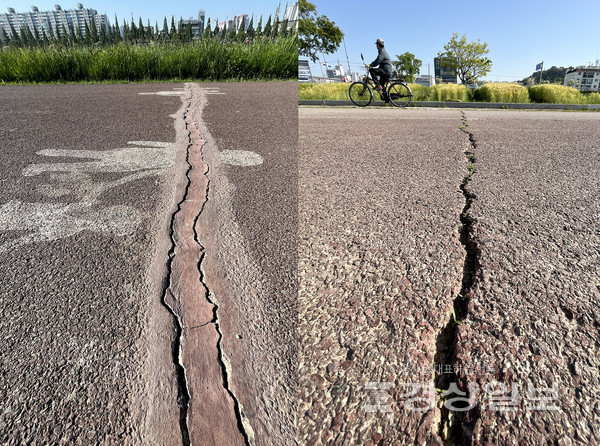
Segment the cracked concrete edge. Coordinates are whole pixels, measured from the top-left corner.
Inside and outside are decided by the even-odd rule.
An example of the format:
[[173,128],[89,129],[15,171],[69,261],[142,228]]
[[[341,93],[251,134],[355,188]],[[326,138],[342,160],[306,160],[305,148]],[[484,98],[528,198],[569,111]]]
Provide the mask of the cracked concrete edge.
[[[542,104],[532,103],[528,104],[508,103],[488,103],[466,102],[442,102],[414,101],[407,107],[455,108],[486,109],[504,109],[527,110],[573,110],[596,111],[600,111],[600,105],[596,104]],[[342,106],[347,107],[349,106],[358,108],[355,104],[350,101],[318,100],[299,100],[299,106],[322,106],[331,107]],[[367,107],[389,107],[391,106],[383,102],[373,102]]]
[[137,395],[132,396],[132,417],[139,427],[133,439],[133,444],[148,444],[179,445],[181,437],[179,430],[179,409],[177,405],[177,383],[175,370],[171,358],[171,347],[175,337],[175,328],[172,318],[165,310],[161,302],[164,286],[168,273],[166,259],[171,246],[170,230],[172,214],[175,212],[185,178],[185,161],[186,145],[185,136],[177,131],[178,122],[182,120],[186,108],[185,97],[182,97],[182,104],[178,111],[173,115],[176,138],[174,149],[176,153],[174,165],[160,176],[158,205],[155,214],[155,226],[151,231],[155,241],[155,247],[146,277],[148,292],[146,306],[145,323],[137,351],[143,366],[140,376],[140,390]]
[[[172,229],[171,276],[168,284],[171,300],[165,305],[177,320],[180,336],[180,350],[174,359],[175,367],[183,371],[178,374],[180,393],[184,400],[179,399],[181,406],[181,431],[183,444],[247,444],[238,426],[235,410],[235,400],[231,398],[227,386],[227,378],[221,358],[220,344],[222,336],[219,331],[217,313],[218,307],[209,299],[210,293],[203,279],[200,263],[204,254],[204,249],[198,239],[195,227],[199,214],[203,211],[208,195],[207,166],[202,157],[202,137],[194,132],[191,116],[203,102],[191,85],[186,84],[186,89],[189,93],[188,105],[178,125],[178,133],[184,134],[187,140],[185,181],[183,195],[172,218]],[[186,391],[189,399],[185,401]]]
[[[210,298],[219,305],[220,317],[219,324],[222,335],[222,358],[227,369],[228,386],[239,407],[238,416],[250,444],[293,444],[295,433],[295,414],[292,408],[295,393],[292,385],[287,381],[279,366],[281,360],[270,346],[278,341],[271,337],[269,311],[265,297],[272,294],[260,268],[252,257],[249,246],[236,219],[233,204],[235,186],[227,176],[227,169],[222,162],[219,149],[202,118],[202,107],[196,109],[193,121],[206,143],[203,149],[203,156],[210,169],[208,176],[211,184],[208,203],[197,223],[198,236],[206,250],[206,257],[202,263],[202,270],[211,293]],[[201,95],[204,102],[211,101],[205,95]],[[202,86],[193,86],[200,91]]]

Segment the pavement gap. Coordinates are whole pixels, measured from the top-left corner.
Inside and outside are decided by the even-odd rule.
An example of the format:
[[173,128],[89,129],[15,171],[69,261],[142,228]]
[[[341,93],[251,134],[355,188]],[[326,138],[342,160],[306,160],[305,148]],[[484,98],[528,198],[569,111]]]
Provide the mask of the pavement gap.
[[[178,389],[177,403],[180,409],[180,427],[183,446],[190,446],[190,437],[187,422],[190,396],[187,384],[186,372],[182,362],[181,342],[183,334],[183,326],[180,318],[175,310],[167,301],[167,297],[170,293],[171,299],[174,303],[174,297],[171,291],[171,280],[173,272],[172,266],[175,255],[175,249],[176,245],[175,236],[175,223],[177,214],[181,211],[182,205],[186,200],[189,192],[190,182],[189,172],[193,168],[189,161],[189,151],[192,144],[190,143],[187,147],[186,160],[188,167],[186,175],[188,181],[181,201],[177,204],[177,209],[171,217],[170,230],[171,247],[168,254],[167,267],[167,276],[165,279],[164,291],[161,302],[164,307],[169,311],[173,318],[175,326],[175,338],[172,345],[172,358],[176,373]],[[184,113],[185,120],[191,105],[191,100],[188,104]]]
[[[211,185],[209,174],[210,172],[210,167],[204,156],[203,148],[205,143],[199,147],[201,157],[207,168],[203,173],[207,181],[205,198],[200,210],[195,218],[193,226],[194,230],[194,240],[199,246],[202,253],[197,265],[200,276],[200,281],[204,285],[205,293],[205,297],[209,304],[213,306],[213,318],[211,321],[215,326],[218,336],[217,345],[218,359],[222,374],[223,386],[226,391],[232,399],[238,428],[244,439],[245,444],[248,446],[254,445],[254,433],[246,417],[238,399],[231,389],[229,382],[229,375],[231,375],[231,364],[224,352],[222,343],[223,335],[220,325],[218,313],[219,307],[217,303],[213,298],[205,278],[206,276],[202,266],[206,255],[206,250],[203,244],[199,240],[197,228],[197,223],[209,200],[209,196]],[[188,135],[191,148],[193,143],[190,131]],[[201,133],[198,124],[194,122],[197,132]],[[187,130],[188,126],[187,116],[185,115],[186,120],[185,124]]]
[[[457,338],[458,327],[463,324],[468,315],[468,306],[474,279],[480,267],[479,262],[480,249],[473,235],[473,219],[469,211],[476,196],[468,186],[476,170],[476,162],[475,153],[478,146],[474,135],[468,131],[468,125],[465,113],[461,110],[461,120],[462,124],[459,129],[468,136],[469,144],[464,153],[467,166],[467,171],[459,187],[465,199],[465,205],[460,216],[460,241],[465,250],[461,288],[460,292],[453,302],[453,310],[448,322],[438,335],[436,342],[436,354],[434,358],[434,386],[438,395],[438,405],[441,415],[437,433],[443,440],[445,445],[462,444],[470,436],[469,432],[463,432],[463,421],[465,411],[452,411],[445,407],[446,403],[455,392],[450,388],[452,384],[457,385],[459,380],[455,372],[456,368],[454,355]],[[453,400],[452,406],[460,409],[468,407],[468,402],[459,403]],[[446,373],[446,366],[450,366],[449,373]],[[460,389],[464,392],[469,390]]]

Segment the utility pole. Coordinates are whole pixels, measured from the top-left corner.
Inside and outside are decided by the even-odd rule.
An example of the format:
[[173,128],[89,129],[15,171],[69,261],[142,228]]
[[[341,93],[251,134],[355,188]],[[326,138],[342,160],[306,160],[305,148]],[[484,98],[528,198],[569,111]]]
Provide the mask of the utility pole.
[[345,42],[345,38],[343,38],[344,47],[347,60],[348,66],[348,73],[351,77],[351,69],[349,60],[346,46]]
[[543,65],[543,61],[542,61],[540,69],[540,77],[539,84],[541,84],[542,78]]

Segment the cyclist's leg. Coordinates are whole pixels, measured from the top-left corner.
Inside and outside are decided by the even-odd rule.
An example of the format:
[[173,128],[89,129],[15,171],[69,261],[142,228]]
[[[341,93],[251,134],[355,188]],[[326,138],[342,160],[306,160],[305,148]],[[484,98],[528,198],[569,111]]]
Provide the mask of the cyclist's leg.
[[381,74],[382,74],[380,69],[378,68],[370,68],[370,72],[374,82],[377,89],[381,86],[380,79]]
[[381,92],[382,96],[383,99],[387,102],[389,99],[387,95],[387,88],[389,88],[389,85],[388,85],[390,77],[385,74],[381,74],[380,76],[380,80],[382,88]]

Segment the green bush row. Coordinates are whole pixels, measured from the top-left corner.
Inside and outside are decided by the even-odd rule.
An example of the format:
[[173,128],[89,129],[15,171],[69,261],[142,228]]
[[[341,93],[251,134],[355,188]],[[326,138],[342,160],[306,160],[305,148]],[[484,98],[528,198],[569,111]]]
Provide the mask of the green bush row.
[[[600,104],[600,93],[582,93],[571,87],[550,84],[536,86],[529,88],[516,84],[504,83],[488,83],[474,90],[470,90],[465,85],[449,84],[441,84],[428,87],[417,84],[409,84],[412,92],[414,101],[456,101],[469,102],[473,101],[503,103],[528,103],[532,102],[543,103],[576,104]],[[344,100],[348,100],[348,90],[349,84],[299,84],[299,99]],[[380,97],[375,93],[374,97],[377,101]]]
[[297,75],[297,35],[272,40],[260,38],[248,43],[226,43],[211,39],[185,45],[167,44],[133,45],[123,43],[114,46],[95,48],[66,48],[61,46],[41,48],[1,48],[0,53],[0,82],[69,82],[92,81],[139,81],[184,79],[220,80],[243,79],[294,79]]

